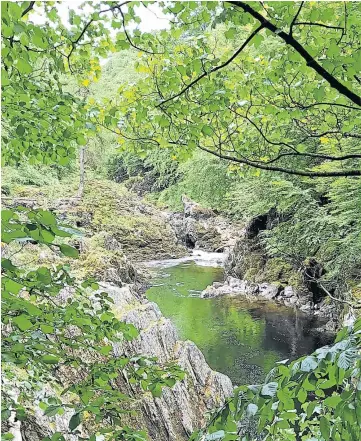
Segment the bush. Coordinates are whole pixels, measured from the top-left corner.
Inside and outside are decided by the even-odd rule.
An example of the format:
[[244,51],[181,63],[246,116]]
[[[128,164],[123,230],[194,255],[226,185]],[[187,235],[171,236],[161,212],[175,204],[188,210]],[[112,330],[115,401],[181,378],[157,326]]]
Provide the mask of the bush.
[[10,195],[16,185],[30,185],[38,187],[49,185],[47,186],[53,185],[58,182],[58,170],[55,168],[47,166],[36,165],[32,165],[25,163],[17,167],[3,167],[2,171],[3,171],[2,187],[5,187]]

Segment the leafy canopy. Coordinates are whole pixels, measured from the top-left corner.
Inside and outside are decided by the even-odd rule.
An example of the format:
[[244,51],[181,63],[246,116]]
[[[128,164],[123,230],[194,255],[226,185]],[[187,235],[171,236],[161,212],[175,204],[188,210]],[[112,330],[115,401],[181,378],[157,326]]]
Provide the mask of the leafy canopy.
[[[141,2],[87,2],[80,13],[71,10],[68,25],[63,24],[53,2],[1,2],[2,42],[3,161],[9,165],[25,161],[65,165],[100,127],[115,133],[127,148],[143,151],[153,146],[171,149],[178,159],[189,156],[196,148],[243,165],[304,176],[359,176],[360,80],[360,29],[361,8],[357,2],[269,2],[171,2],[160,5],[173,15],[171,29],[154,34],[126,30],[139,21],[135,9]],[[8,420],[15,412],[17,420],[25,419],[42,383],[48,383],[53,391],[39,404],[50,418],[70,410],[69,432],[80,436],[79,425],[86,425],[91,441],[100,433],[108,439],[123,440],[145,439],[146,434],[121,425],[120,417],[129,399],[112,385],[122,369],[133,382],[159,396],[164,385],[171,386],[184,375],[174,364],[161,369],[155,360],[144,358],[112,357],[112,342],[133,338],[138,331],[116,319],[111,309],[111,299],[99,290],[95,280],[80,284],[72,278],[66,265],[54,267],[18,268],[9,256],[3,260],[4,374],[5,378],[3,419]],[[280,363],[263,386],[240,387],[205,429],[192,438],[239,440],[238,424],[245,416],[258,419],[258,431],[276,440],[317,439],[356,440],[359,435],[360,419],[360,325],[359,321],[352,332],[340,336],[336,345],[288,365]],[[76,258],[78,251],[63,240],[69,236],[68,226],[61,226],[51,212],[18,207],[3,212],[3,242],[46,246],[68,258]],[[87,98],[89,85],[100,76],[100,61],[112,52],[131,48],[142,51],[138,67],[144,78],[135,85],[122,86],[118,96],[98,103]],[[65,80],[71,73],[80,86],[76,94],[65,91]],[[79,380],[67,385],[61,374],[62,368],[74,369]],[[45,24],[36,24],[30,19],[36,5]],[[54,441],[64,439],[63,432],[52,435]]]
[[171,30],[158,32],[162,54],[144,52],[139,62],[139,69],[145,76],[144,80],[130,87],[113,100],[108,107],[110,115],[94,119],[126,139],[126,148],[133,144],[135,149],[146,150],[152,147],[168,147],[180,158],[189,156],[194,149],[198,148],[217,156],[247,166],[305,176],[361,176],[359,148],[361,91],[360,78],[361,52],[359,47],[361,8],[357,2],[273,2],[269,3],[243,2],[176,2],[165,4],[165,11],[173,14]]

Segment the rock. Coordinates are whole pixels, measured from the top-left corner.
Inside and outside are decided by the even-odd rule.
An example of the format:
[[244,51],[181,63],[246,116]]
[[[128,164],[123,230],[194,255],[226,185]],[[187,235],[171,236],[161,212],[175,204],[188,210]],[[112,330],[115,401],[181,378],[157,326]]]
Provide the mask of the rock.
[[[147,430],[151,441],[186,441],[192,432],[205,424],[207,413],[213,409],[221,406],[225,399],[232,394],[233,388],[231,381],[228,377],[211,369],[201,352],[193,342],[179,340],[176,330],[172,323],[164,317],[155,303],[150,302],[131,285],[118,286],[103,282],[100,289],[109,293],[114,301],[114,309],[118,317],[128,323],[134,324],[139,330],[139,336],[130,342],[113,343],[113,357],[132,356],[139,354],[158,358],[160,363],[175,362],[183,368],[186,374],[184,379],[176,383],[173,388],[163,388],[161,397],[155,398],[148,392],[141,391],[139,387],[129,383],[121,371],[114,381],[120,391],[134,398],[130,405],[135,414],[124,413],[122,423],[131,427]],[[16,426],[17,433],[22,435],[22,441],[40,441],[46,436],[51,437],[55,431],[67,432],[71,411],[49,418],[36,405],[32,416]],[[81,372],[65,367],[56,373],[65,386],[75,383],[81,378]],[[56,392],[44,389],[39,392],[39,401],[43,400],[44,396],[54,396]],[[58,300],[65,301],[73,293],[70,289],[64,289]],[[85,423],[79,427],[82,437],[87,438],[87,427]],[[67,440],[76,441],[71,434]],[[129,408],[125,401],[125,409]]]
[[211,252],[220,252],[229,251],[234,245],[240,234],[241,228],[238,224],[233,223],[196,203],[183,195],[184,213],[168,213],[166,216],[177,237],[180,242],[189,248]]
[[267,283],[263,283],[259,285],[258,286],[258,295],[268,300],[275,299],[278,295],[281,289],[280,285],[269,284]]
[[242,280],[229,276],[224,283],[214,282],[213,285],[208,286],[200,295],[201,298],[212,298],[225,295],[237,295],[254,296],[258,291],[258,286],[248,281]]
[[[288,306],[300,306],[298,296],[296,290],[291,286],[287,286],[284,288],[279,284],[275,284],[265,283],[257,284],[230,276],[223,282],[215,282],[202,291],[200,298],[212,298],[225,295],[240,295],[244,296],[248,299],[255,299],[276,300]],[[304,307],[304,310],[311,309],[308,302]]]
[[204,218],[208,218],[216,215],[215,214],[212,209],[210,209],[203,207],[199,204],[189,198],[185,195],[182,195],[182,201],[184,208],[184,213],[186,217],[191,216],[189,217],[193,217],[197,219]]
[[282,292],[282,297],[284,298],[288,298],[297,297],[297,295],[293,287],[291,286],[285,286],[283,293]]
[[101,289],[108,292],[114,300],[117,314],[123,320],[136,326],[140,332],[138,337],[132,341],[114,345],[114,356],[127,355],[133,355],[139,353],[150,356],[156,356],[160,362],[176,361],[186,372],[186,378],[171,388],[165,388],[161,398],[154,398],[147,395],[141,397],[140,412],[137,416],[137,424],[147,428],[151,439],[155,441],[172,441],[187,439],[194,430],[204,424],[206,412],[220,405],[224,399],[232,394],[232,383],[228,377],[220,373],[212,371],[206,362],[204,356],[194,343],[187,341],[179,341],[176,330],[170,320],[164,318],[156,304],[148,301],[137,293],[131,286],[116,287],[105,283]]

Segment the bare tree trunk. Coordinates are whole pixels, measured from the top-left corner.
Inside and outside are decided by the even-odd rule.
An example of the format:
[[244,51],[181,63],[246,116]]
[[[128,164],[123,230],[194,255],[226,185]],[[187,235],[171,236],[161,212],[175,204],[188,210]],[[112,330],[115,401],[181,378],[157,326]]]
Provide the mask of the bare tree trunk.
[[80,174],[80,178],[79,185],[76,197],[79,199],[81,199],[83,195],[84,191],[85,177],[85,155],[86,147],[81,147],[79,153],[79,160]]

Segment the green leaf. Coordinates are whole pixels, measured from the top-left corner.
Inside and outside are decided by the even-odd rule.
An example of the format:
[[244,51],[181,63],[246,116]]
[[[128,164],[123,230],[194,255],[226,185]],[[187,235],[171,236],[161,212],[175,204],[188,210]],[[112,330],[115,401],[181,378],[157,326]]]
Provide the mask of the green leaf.
[[44,229],[42,230],[41,231],[41,235],[44,240],[44,242],[48,243],[52,243],[55,237],[55,235],[50,231]]
[[61,253],[68,257],[70,257],[77,258],[79,255],[79,251],[75,248],[65,244],[61,244],[63,245],[60,245],[60,249]]
[[14,212],[12,210],[8,209],[5,209],[1,211],[1,218],[3,222],[7,222],[8,221],[14,216]]
[[20,315],[20,316],[13,318],[13,322],[17,325],[20,330],[25,331],[31,328],[33,325],[29,319],[24,315]]
[[81,417],[80,413],[75,413],[71,418],[69,422],[69,429],[72,431],[78,427],[80,425],[81,421]]
[[32,72],[32,66],[24,59],[18,59],[17,64],[16,66],[20,73],[24,74],[28,74]]
[[25,127],[23,125],[19,125],[16,129],[16,134],[20,136],[24,135],[25,131]]
[[330,437],[330,424],[327,418],[323,416],[321,416],[320,419],[320,430],[323,437],[326,441],[329,441]]
[[51,226],[56,224],[56,218],[54,214],[49,211],[42,211],[40,215],[40,221],[45,225]]
[[63,408],[62,407],[61,405],[51,405],[47,407],[44,412],[44,415],[49,416],[49,417],[57,415],[59,410]]
[[57,364],[59,362],[59,358],[53,355],[48,354],[41,357],[41,360],[46,364]]
[[158,397],[158,398],[162,396],[162,388],[160,384],[157,383],[154,385],[149,386],[149,390],[151,391],[153,397]]
[[104,355],[109,355],[110,351],[111,353],[112,347],[111,345],[109,345],[105,346],[101,347],[101,348],[99,352]]
[[335,396],[328,397],[324,400],[324,404],[329,407],[334,408],[342,401],[341,397],[338,395],[333,395]]
[[2,268],[6,269],[7,270],[12,271],[16,270],[17,267],[13,265],[11,261],[9,259],[3,258],[1,260],[1,264]]
[[53,331],[55,331],[53,326],[41,324],[40,327],[41,331],[45,334],[51,334],[55,332]]
[[51,229],[53,233],[57,236],[62,237],[70,237],[73,235],[69,232],[64,230],[60,227],[60,228],[53,226],[51,226]]
[[224,34],[227,39],[233,39],[237,32],[237,29],[233,27],[231,28],[230,28],[224,33],[226,34]]
[[83,135],[79,135],[77,138],[77,143],[80,145],[86,145],[87,142],[84,136]]
[[206,125],[205,124],[202,128],[202,133],[207,136],[212,136],[213,132],[212,128],[210,126]]
[[264,39],[262,35],[258,34],[253,37],[252,42],[256,49],[257,48],[258,48]]
[[302,388],[298,391],[297,398],[300,403],[304,403],[306,401],[307,397],[307,392]]
[[13,292],[11,293],[16,294],[25,286],[20,283],[14,281],[16,280],[6,279],[5,284],[5,289],[8,291]]

